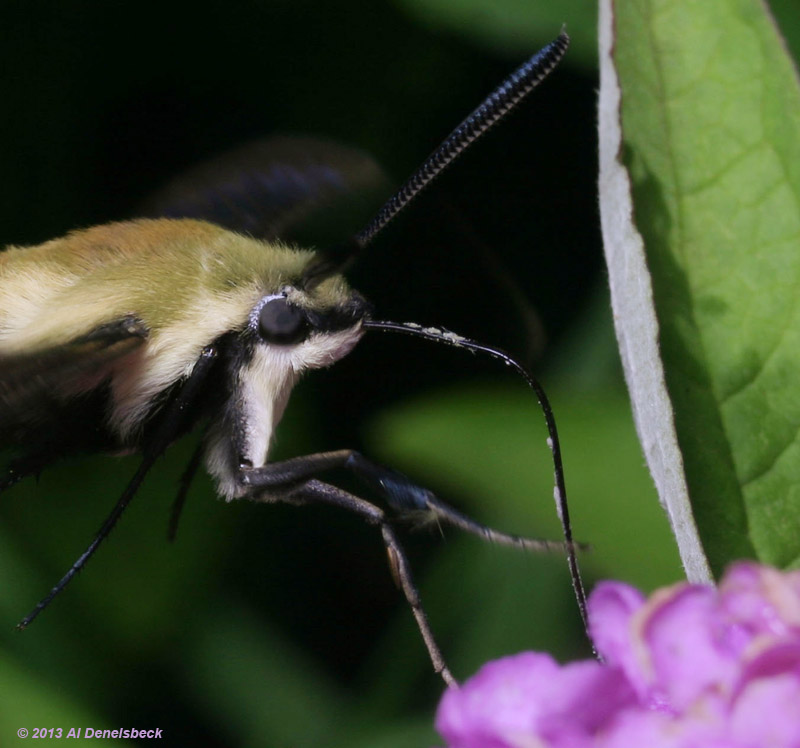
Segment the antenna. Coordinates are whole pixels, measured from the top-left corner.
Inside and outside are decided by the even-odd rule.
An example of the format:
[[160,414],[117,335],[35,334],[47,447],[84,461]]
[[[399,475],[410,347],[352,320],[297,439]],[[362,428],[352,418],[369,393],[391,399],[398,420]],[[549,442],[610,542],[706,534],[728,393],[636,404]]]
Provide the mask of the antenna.
[[311,288],[333,273],[339,272],[362,253],[383,229],[437,177],[466,150],[512,111],[551,73],[568,49],[569,36],[563,31],[555,40],[536,53],[503,81],[471,114],[466,117],[384,205],[367,225],[348,241],[323,251],[309,265],[304,272],[302,282],[303,288]]

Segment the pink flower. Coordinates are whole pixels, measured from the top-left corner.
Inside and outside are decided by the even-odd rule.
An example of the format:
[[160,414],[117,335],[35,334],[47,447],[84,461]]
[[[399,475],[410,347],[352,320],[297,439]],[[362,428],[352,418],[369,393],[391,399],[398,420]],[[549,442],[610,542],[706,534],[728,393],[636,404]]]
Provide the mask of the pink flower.
[[525,653],[489,663],[464,685],[448,689],[439,706],[435,724],[450,748],[631,748],[800,748],[800,572],[784,572],[744,561],[729,569],[718,588],[683,583],[657,591],[648,599],[625,584],[609,582],[599,584],[589,599],[590,634],[605,663],[586,661],[560,666],[546,654]]

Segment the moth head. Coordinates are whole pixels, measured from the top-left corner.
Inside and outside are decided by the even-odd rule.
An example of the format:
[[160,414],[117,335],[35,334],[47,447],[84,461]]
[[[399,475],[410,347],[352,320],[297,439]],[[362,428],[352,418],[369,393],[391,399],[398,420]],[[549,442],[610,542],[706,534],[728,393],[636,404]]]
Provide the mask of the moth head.
[[274,430],[282,416],[294,384],[304,371],[329,366],[350,352],[363,334],[365,321],[369,318],[370,306],[359,294],[351,289],[340,275],[333,275],[311,289],[304,289],[300,282],[285,282],[280,287],[263,294],[250,309],[244,330],[228,340],[227,405],[221,409],[209,433],[206,460],[209,471],[217,480],[219,493],[230,498],[241,494],[244,489],[237,483],[236,475],[242,465],[257,468],[266,464]]
[[300,284],[287,283],[275,292],[264,295],[251,310],[247,325],[247,335],[255,345],[267,348],[273,356],[285,359],[294,372],[328,366],[350,352],[363,333],[362,324],[370,315],[371,307],[362,296],[350,288],[341,276],[334,276],[308,290]]

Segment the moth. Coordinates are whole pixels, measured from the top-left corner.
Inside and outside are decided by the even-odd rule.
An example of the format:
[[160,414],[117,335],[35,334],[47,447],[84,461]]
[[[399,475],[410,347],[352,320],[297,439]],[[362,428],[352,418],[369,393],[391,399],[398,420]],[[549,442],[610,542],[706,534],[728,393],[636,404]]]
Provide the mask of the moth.
[[[0,491],[67,455],[80,452],[141,453],[141,463],[87,550],[17,627],[25,629],[82,568],[124,512],[156,459],[179,437],[195,428],[202,432],[201,447],[192,460],[173,510],[173,529],[193,474],[203,461],[224,500],[334,504],[380,528],[395,579],[411,607],[436,671],[450,684],[454,680],[434,639],[388,511],[320,479],[332,468],[345,468],[362,479],[374,494],[399,515],[422,512],[490,540],[535,549],[565,549],[582,613],[584,598],[569,521],[558,437],[550,406],[540,385],[517,361],[502,351],[441,329],[376,319],[371,305],[347,283],[342,272],[363,253],[386,226],[471,144],[506,116],[553,70],[569,46],[564,32],[515,71],[466,118],[360,232],[337,246],[314,250],[295,249],[280,242],[281,222],[303,210],[311,197],[308,189],[271,194],[244,162],[240,182],[187,196],[184,188],[152,217],[87,228],[37,246],[6,248],[0,255],[0,447],[17,453],[0,480]],[[564,531],[564,543],[522,538],[492,530],[463,515],[402,474],[347,448],[270,463],[270,443],[296,381],[306,371],[329,366],[348,354],[365,333],[375,330],[411,335],[496,357],[515,368],[533,388],[544,410],[556,472],[556,500]],[[305,159],[306,172],[317,170],[311,184],[322,185],[335,170],[332,150]],[[282,155],[305,144],[290,140],[279,147]],[[198,185],[214,182],[213,167],[207,176],[195,175]]]

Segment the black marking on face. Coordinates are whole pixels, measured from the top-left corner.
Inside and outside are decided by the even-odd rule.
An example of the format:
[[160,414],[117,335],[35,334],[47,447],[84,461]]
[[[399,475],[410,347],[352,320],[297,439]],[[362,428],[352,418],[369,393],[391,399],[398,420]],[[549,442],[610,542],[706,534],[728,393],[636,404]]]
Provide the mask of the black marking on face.
[[262,341],[275,345],[290,345],[303,342],[313,333],[332,333],[351,328],[370,316],[373,306],[357,293],[353,293],[347,301],[342,304],[324,309],[304,308],[292,302],[286,295],[293,289],[286,289],[280,294],[266,297],[255,307],[250,317],[250,329],[255,332]]
[[334,332],[351,328],[371,315],[373,306],[357,293],[353,293],[346,303],[323,311],[307,310],[306,316],[311,327],[320,332]]
[[247,425],[240,381],[240,373],[246,369],[252,358],[254,350],[254,341],[247,336],[230,334],[223,337],[222,348],[223,370],[224,368],[222,388],[225,398],[222,408],[222,430],[228,435],[227,444],[227,460],[230,470],[235,471],[244,460],[243,456],[245,451]]

